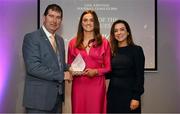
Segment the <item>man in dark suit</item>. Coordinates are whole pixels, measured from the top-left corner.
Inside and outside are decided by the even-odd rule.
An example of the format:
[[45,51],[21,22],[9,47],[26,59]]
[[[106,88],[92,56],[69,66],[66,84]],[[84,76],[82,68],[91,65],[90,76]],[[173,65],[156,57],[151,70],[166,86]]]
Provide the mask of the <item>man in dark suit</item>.
[[43,26],[38,30],[34,32],[26,34],[24,38],[23,45],[23,56],[25,64],[26,70],[25,86],[24,91],[23,105],[25,106],[27,113],[61,113],[62,111],[62,106],[63,98],[64,90],[63,92],[64,86],[64,80],[71,80],[71,76],[68,71],[67,73],[68,68],[65,62],[65,54],[64,41],[61,37],[54,33],[60,28],[61,21],[62,23],[63,12],[61,8],[61,7],[56,4],[50,4],[46,9],[44,13],[43,20]]

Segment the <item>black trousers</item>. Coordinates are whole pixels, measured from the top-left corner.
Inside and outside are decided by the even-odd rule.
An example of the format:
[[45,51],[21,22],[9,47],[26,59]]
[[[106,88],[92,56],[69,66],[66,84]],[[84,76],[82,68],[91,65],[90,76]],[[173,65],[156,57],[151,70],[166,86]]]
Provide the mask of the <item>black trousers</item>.
[[47,114],[51,113],[55,114],[56,113],[61,114],[62,112],[62,105],[63,99],[63,95],[58,95],[57,98],[56,103],[52,110],[48,111],[46,110],[42,110],[30,108],[26,108],[26,113],[34,113],[32,114],[36,113],[39,113],[44,114],[49,113]]

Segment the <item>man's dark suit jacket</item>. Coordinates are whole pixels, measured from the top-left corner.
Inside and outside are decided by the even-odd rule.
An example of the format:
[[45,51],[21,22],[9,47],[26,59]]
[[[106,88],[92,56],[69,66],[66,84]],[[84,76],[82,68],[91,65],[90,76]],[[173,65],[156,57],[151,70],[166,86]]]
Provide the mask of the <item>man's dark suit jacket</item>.
[[59,53],[60,59],[59,63],[57,56],[52,47],[49,41],[42,28],[40,28],[40,29],[34,32],[26,34],[24,38],[23,45],[23,54],[26,70],[25,86],[24,91],[23,105],[27,108],[30,108],[42,110],[52,110],[55,104],[59,89],[63,89],[64,87],[63,81],[64,79],[64,71],[68,69],[65,63],[65,56],[64,41],[60,36],[56,35],[55,36],[57,42]]

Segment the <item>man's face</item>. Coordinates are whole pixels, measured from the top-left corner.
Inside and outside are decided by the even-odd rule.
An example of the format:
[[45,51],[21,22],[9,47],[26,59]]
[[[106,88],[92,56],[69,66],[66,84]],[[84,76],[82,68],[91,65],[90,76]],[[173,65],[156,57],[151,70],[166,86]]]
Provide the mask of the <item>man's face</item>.
[[60,27],[60,25],[62,21],[61,13],[57,12],[58,11],[54,11],[51,9],[49,10],[47,15],[43,17],[43,23],[45,27],[50,33],[54,34]]

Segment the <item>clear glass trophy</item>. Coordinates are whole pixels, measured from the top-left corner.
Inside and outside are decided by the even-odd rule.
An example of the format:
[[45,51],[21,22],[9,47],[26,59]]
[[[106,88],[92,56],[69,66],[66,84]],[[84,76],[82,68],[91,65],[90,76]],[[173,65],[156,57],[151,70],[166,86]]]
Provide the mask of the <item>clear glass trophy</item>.
[[82,75],[86,65],[85,62],[82,57],[80,53],[79,53],[74,60],[71,65],[72,75],[79,76],[77,75]]

